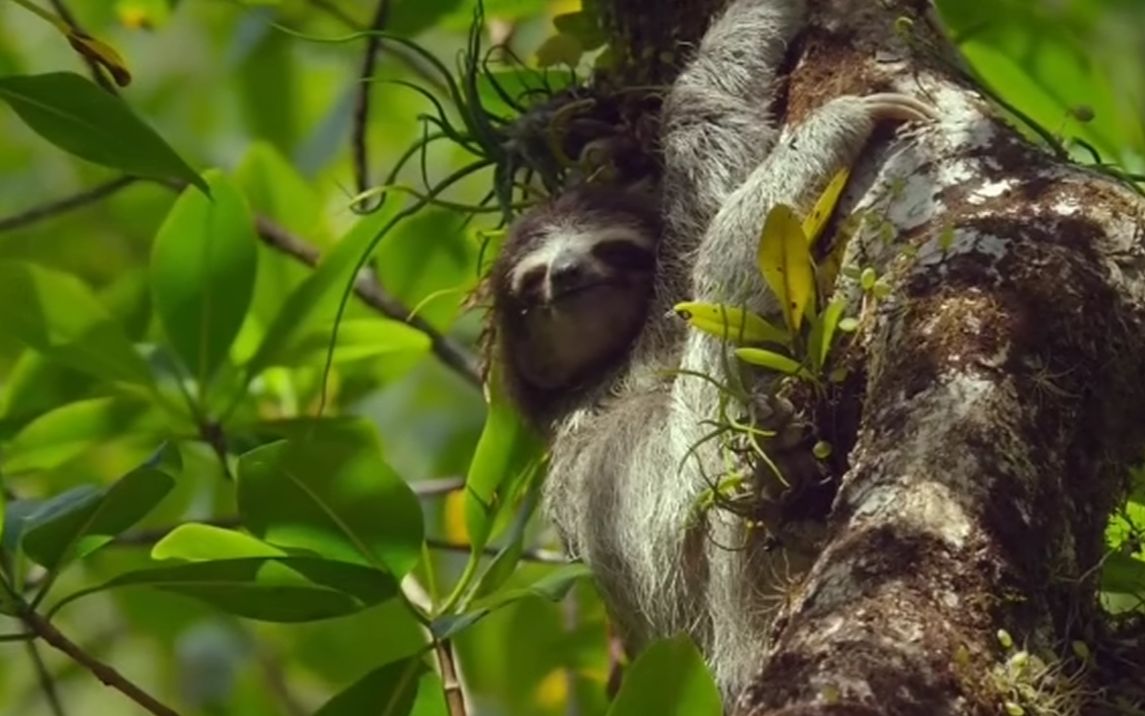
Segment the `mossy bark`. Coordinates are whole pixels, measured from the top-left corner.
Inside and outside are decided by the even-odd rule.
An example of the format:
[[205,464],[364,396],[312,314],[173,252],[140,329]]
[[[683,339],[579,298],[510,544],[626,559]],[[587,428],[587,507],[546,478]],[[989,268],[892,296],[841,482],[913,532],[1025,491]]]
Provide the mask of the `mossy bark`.
[[[933,103],[941,117],[934,125],[886,132],[875,140],[854,168],[834,226],[859,226],[846,251],[845,266],[872,267],[892,284],[891,296],[875,301],[842,277],[838,287],[861,315],[861,330],[849,350],[865,385],[848,466],[825,522],[829,537],[813,569],[793,590],[782,610],[758,678],[735,707],[740,714],[996,714],[1017,705],[1027,713],[1103,713],[1119,692],[1132,701],[1145,696],[1133,682],[1145,656],[1140,633],[1124,635],[1117,650],[1096,598],[1107,516],[1123,495],[1127,467],[1141,458],[1145,417],[1145,200],[1109,176],[1068,163],[999,119],[1000,112],[970,83],[919,1],[814,0],[810,28],[793,43],[790,74],[776,109],[785,122],[796,122],[834,95],[896,91]],[[626,82],[670,82],[681,48],[697,40],[719,0],[648,4],[639,0],[600,0],[602,22],[627,51],[616,76]],[[1027,650],[1039,667],[1014,671],[1014,660]],[[1075,657],[1075,641],[1087,643],[1089,659]],[[1016,647],[1000,645],[999,630],[1012,634]]]

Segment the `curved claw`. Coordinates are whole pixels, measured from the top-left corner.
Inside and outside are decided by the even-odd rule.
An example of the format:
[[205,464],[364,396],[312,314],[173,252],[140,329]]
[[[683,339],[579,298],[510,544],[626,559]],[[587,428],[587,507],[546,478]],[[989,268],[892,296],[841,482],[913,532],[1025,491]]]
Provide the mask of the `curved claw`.
[[861,100],[877,119],[884,120],[915,121],[933,121],[939,118],[938,110],[931,105],[906,94],[898,93],[877,93],[861,97]]

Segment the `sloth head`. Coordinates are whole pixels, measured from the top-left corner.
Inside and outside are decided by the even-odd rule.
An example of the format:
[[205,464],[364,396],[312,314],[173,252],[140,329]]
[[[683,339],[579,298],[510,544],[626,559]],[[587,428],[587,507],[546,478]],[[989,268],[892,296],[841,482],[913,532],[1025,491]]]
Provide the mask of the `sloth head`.
[[497,347],[510,390],[526,412],[536,417],[548,411],[561,396],[603,375],[623,358],[642,327],[651,297],[660,224],[654,203],[646,196],[618,189],[581,186],[529,211],[515,221],[491,274]]

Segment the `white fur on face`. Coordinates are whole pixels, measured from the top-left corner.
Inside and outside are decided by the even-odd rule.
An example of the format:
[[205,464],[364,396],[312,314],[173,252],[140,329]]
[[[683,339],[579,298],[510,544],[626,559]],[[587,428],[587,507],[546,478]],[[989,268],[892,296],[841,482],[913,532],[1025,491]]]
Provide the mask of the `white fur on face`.
[[522,258],[513,268],[509,276],[510,291],[515,297],[522,294],[525,277],[538,271],[543,271],[545,276],[543,299],[547,302],[552,296],[550,283],[547,279],[548,269],[559,255],[570,254],[584,257],[587,265],[593,267],[600,276],[607,276],[615,271],[593,255],[593,248],[607,242],[627,242],[650,252],[654,250],[654,238],[625,223],[617,223],[609,226],[554,225],[538,242],[538,246]]

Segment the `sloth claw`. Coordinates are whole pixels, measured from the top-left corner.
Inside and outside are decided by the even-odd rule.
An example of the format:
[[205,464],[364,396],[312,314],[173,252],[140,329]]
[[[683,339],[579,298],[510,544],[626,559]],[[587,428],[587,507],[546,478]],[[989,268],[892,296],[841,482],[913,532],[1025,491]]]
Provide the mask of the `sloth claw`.
[[883,120],[916,121],[933,121],[939,118],[938,110],[930,104],[903,93],[877,93],[861,97],[861,101],[876,119]]

